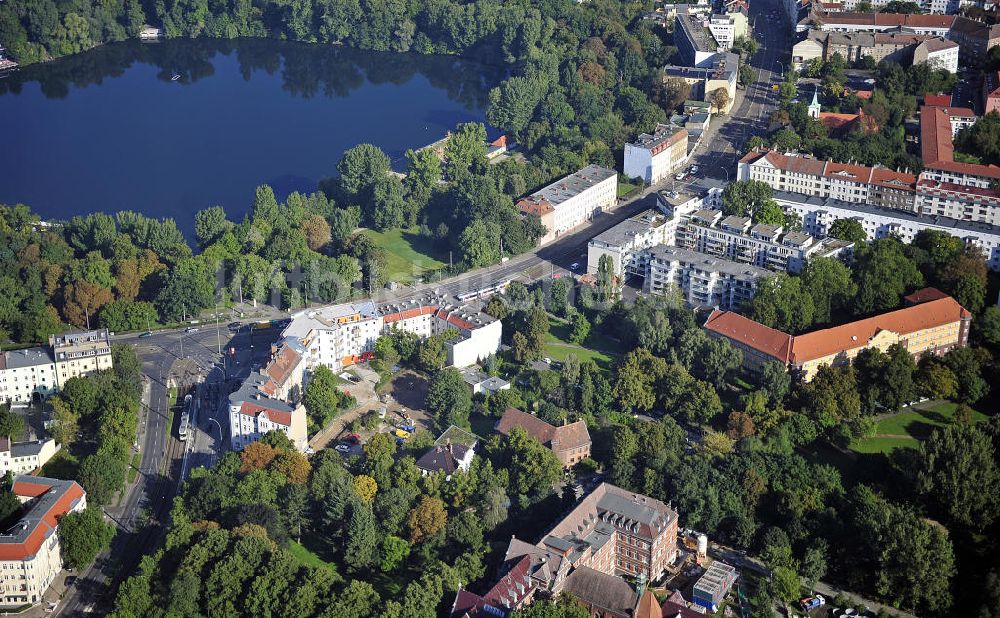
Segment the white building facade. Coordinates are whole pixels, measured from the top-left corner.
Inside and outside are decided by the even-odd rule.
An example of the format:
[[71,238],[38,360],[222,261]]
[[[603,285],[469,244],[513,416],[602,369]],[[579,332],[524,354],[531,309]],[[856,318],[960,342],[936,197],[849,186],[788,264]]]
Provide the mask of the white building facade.
[[607,255],[611,260],[616,276],[645,275],[649,249],[658,245],[671,242],[675,235],[667,217],[658,211],[648,210],[626,220],[594,237],[588,242],[587,272],[596,275],[601,256]]
[[878,208],[863,204],[848,203],[830,199],[813,198],[789,193],[775,193],[775,200],[784,210],[796,213],[802,220],[804,230],[816,236],[827,236],[834,222],[840,219],[855,219],[860,222],[870,240],[895,235],[908,244],[922,230],[935,230],[948,233],[961,239],[968,245],[976,247],[983,252],[988,268],[1000,272],[1000,227],[982,223],[964,221],[938,216],[930,216]]
[[36,395],[46,397],[57,392],[69,378],[89,375],[97,371],[113,368],[109,334],[106,329],[79,333],[69,333],[50,337],[49,346],[7,351],[0,354],[0,402],[29,403]]
[[653,134],[640,134],[635,142],[627,143],[624,148],[624,159],[623,174],[628,178],[641,178],[646,185],[655,184],[669,177],[686,162],[688,153],[688,132],[684,129],[658,124]]
[[678,247],[661,246],[651,249],[647,275],[644,282],[645,293],[662,294],[677,291],[689,305],[697,307],[736,308],[751,300],[756,292],[760,280],[774,275],[772,271],[746,264],[739,263]]
[[59,519],[67,513],[83,511],[86,507],[86,494],[77,482],[30,476],[17,476],[11,489],[25,508],[25,514],[15,527],[0,535],[0,603],[9,607],[39,604],[46,590],[63,568],[58,531]]
[[545,244],[554,240],[563,234],[593,219],[595,214],[613,209],[617,203],[617,172],[595,165],[591,165],[571,174],[520,200],[517,205],[523,214],[536,214],[547,231],[540,240],[540,244]]

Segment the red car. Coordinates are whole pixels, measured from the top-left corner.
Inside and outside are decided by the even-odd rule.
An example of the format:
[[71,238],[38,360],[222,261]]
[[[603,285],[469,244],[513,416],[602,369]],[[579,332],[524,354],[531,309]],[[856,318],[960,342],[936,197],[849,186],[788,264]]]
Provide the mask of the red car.
[[357,434],[351,433],[353,434],[349,434],[342,439],[343,442],[354,444],[361,444],[361,436]]

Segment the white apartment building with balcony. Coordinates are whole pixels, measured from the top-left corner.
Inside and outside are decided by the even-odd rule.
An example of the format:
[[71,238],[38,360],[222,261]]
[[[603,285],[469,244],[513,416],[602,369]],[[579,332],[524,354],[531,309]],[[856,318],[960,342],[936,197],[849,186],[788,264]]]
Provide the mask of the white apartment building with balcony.
[[59,391],[62,385],[71,378],[88,375],[97,371],[113,368],[109,334],[106,329],[76,333],[67,333],[50,337],[49,345],[0,353],[0,402],[28,403],[36,396],[46,397]]
[[635,142],[625,144],[623,172],[626,178],[641,178],[646,185],[655,184],[669,177],[686,162],[688,154],[688,130],[659,123],[652,134],[641,133]]
[[16,476],[12,490],[25,509],[24,516],[10,529],[0,534],[0,604],[10,607],[39,604],[45,592],[62,569],[63,565],[58,530],[59,521],[66,513],[83,511],[86,507],[86,493],[77,482],[30,476]]
[[557,181],[518,201],[517,206],[523,214],[536,214],[547,231],[540,240],[540,244],[545,244],[554,240],[563,234],[593,219],[595,213],[612,210],[617,202],[617,171],[594,165],[588,166]]
[[618,276],[645,276],[648,257],[648,250],[658,245],[672,243],[676,232],[672,231],[671,221],[659,211],[648,210],[634,216],[599,234],[589,241],[587,257],[587,273],[597,274],[600,258],[605,255],[609,256],[613,265],[614,273]]
[[771,270],[799,273],[810,258],[830,257],[846,260],[850,259],[853,251],[853,243],[831,238],[818,239],[808,233],[796,231],[785,231],[782,225],[753,224],[748,217],[726,216],[720,210],[704,209],[690,215],[677,240],[678,246],[741,263],[750,264]]
[[791,193],[775,192],[775,201],[787,212],[793,212],[801,218],[804,230],[814,236],[823,237],[827,236],[834,222],[840,219],[855,219],[860,222],[869,239],[883,238],[890,235],[898,236],[903,242],[909,243],[922,230],[935,230],[948,233],[961,239],[968,245],[982,250],[989,270],[1000,271],[1000,227],[980,222],[964,221],[936,215],[920,215],[910,212],[875,207],[868,204],[850,203],[827,198],[810,197]]
[[772,271],[752,265],[739,263],[683,248],[662,245],[651,249],[644,285],[645,293],[661,294],[678,291],[689,305],[696,307],[737,308],[753,298],[760,280],[775,275]]

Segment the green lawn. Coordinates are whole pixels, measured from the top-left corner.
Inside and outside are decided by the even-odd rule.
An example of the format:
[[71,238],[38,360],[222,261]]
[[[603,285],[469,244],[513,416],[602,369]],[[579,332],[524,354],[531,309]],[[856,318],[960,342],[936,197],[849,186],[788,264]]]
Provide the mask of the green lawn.
[[42,476],[66,480],[75,480],[78,476],[79,460],[65,448],[56,452],[53,456],[42,468],[41,472]]
[[627,197],[639,189],[640,185],[633,184],[625,181],[619,180],[617,186],[617,197],[622,198]]
[[[942,403],[928,409],[919,409],[913,408],[880,421],[877,426],[875,437],[856,440],[849,447],[856,452],[864,454],[879,453],[889,453],[899,447],[916,447],[920,441],[927,438],[933,430],[951,423],[958,405],[954,403]],[[973,415],[973,422],[981,422],[987,420],[988,416],[977,411]]]
[[585,345],[577,345],[567,341],[570,330],[569,324],[556,322],[554,319],[545,340],[544,355],[555,361],[564,362],[569,353],[575,355],[579,361],[593,360],[603,368],[609,368],[614,357],[618,356],[616,343],[605,336],[594,334],[585,341]]
[[386,232],[378,232],[374,230],[365,230],[376,245],[387,253],[388,272],[384,278],[388,281],[407,283],[430,272],[444,267],[448,258],[447,253],[441,254],[435,244],[418,234],[418,228],[414,227],[407,230],[398,229]]
[[304,566],[315,567],[332,567],[332,565],[321,558],[313,552],[296,541],[289,541],[288,551]]

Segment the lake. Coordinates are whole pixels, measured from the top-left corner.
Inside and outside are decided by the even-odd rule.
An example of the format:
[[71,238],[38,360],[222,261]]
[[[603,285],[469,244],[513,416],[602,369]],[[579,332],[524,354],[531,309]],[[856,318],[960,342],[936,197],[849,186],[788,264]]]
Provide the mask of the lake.
[[235,40],[187,40],[146,43],[135,41],[113,44],[47,64],[28,67],[0,81],[0,118],[4,119],[0,147],[0,203],[26,203],[47,220],[99,211],[137,210],[153,217],[172,217],[190,237],[195,211],[220,203],[236,221],[248,210],[257,184],[270,183],[280,198],[292,191],[313,191],[321,178],[332,176],[344,150],[363,141],[379,145],[392,159],[397,170],[405,166],[404,151],[436,141],[459,122],[483,121],[487,91],[502,79],[502,70],[454,57],[385,53],[259,39]]

